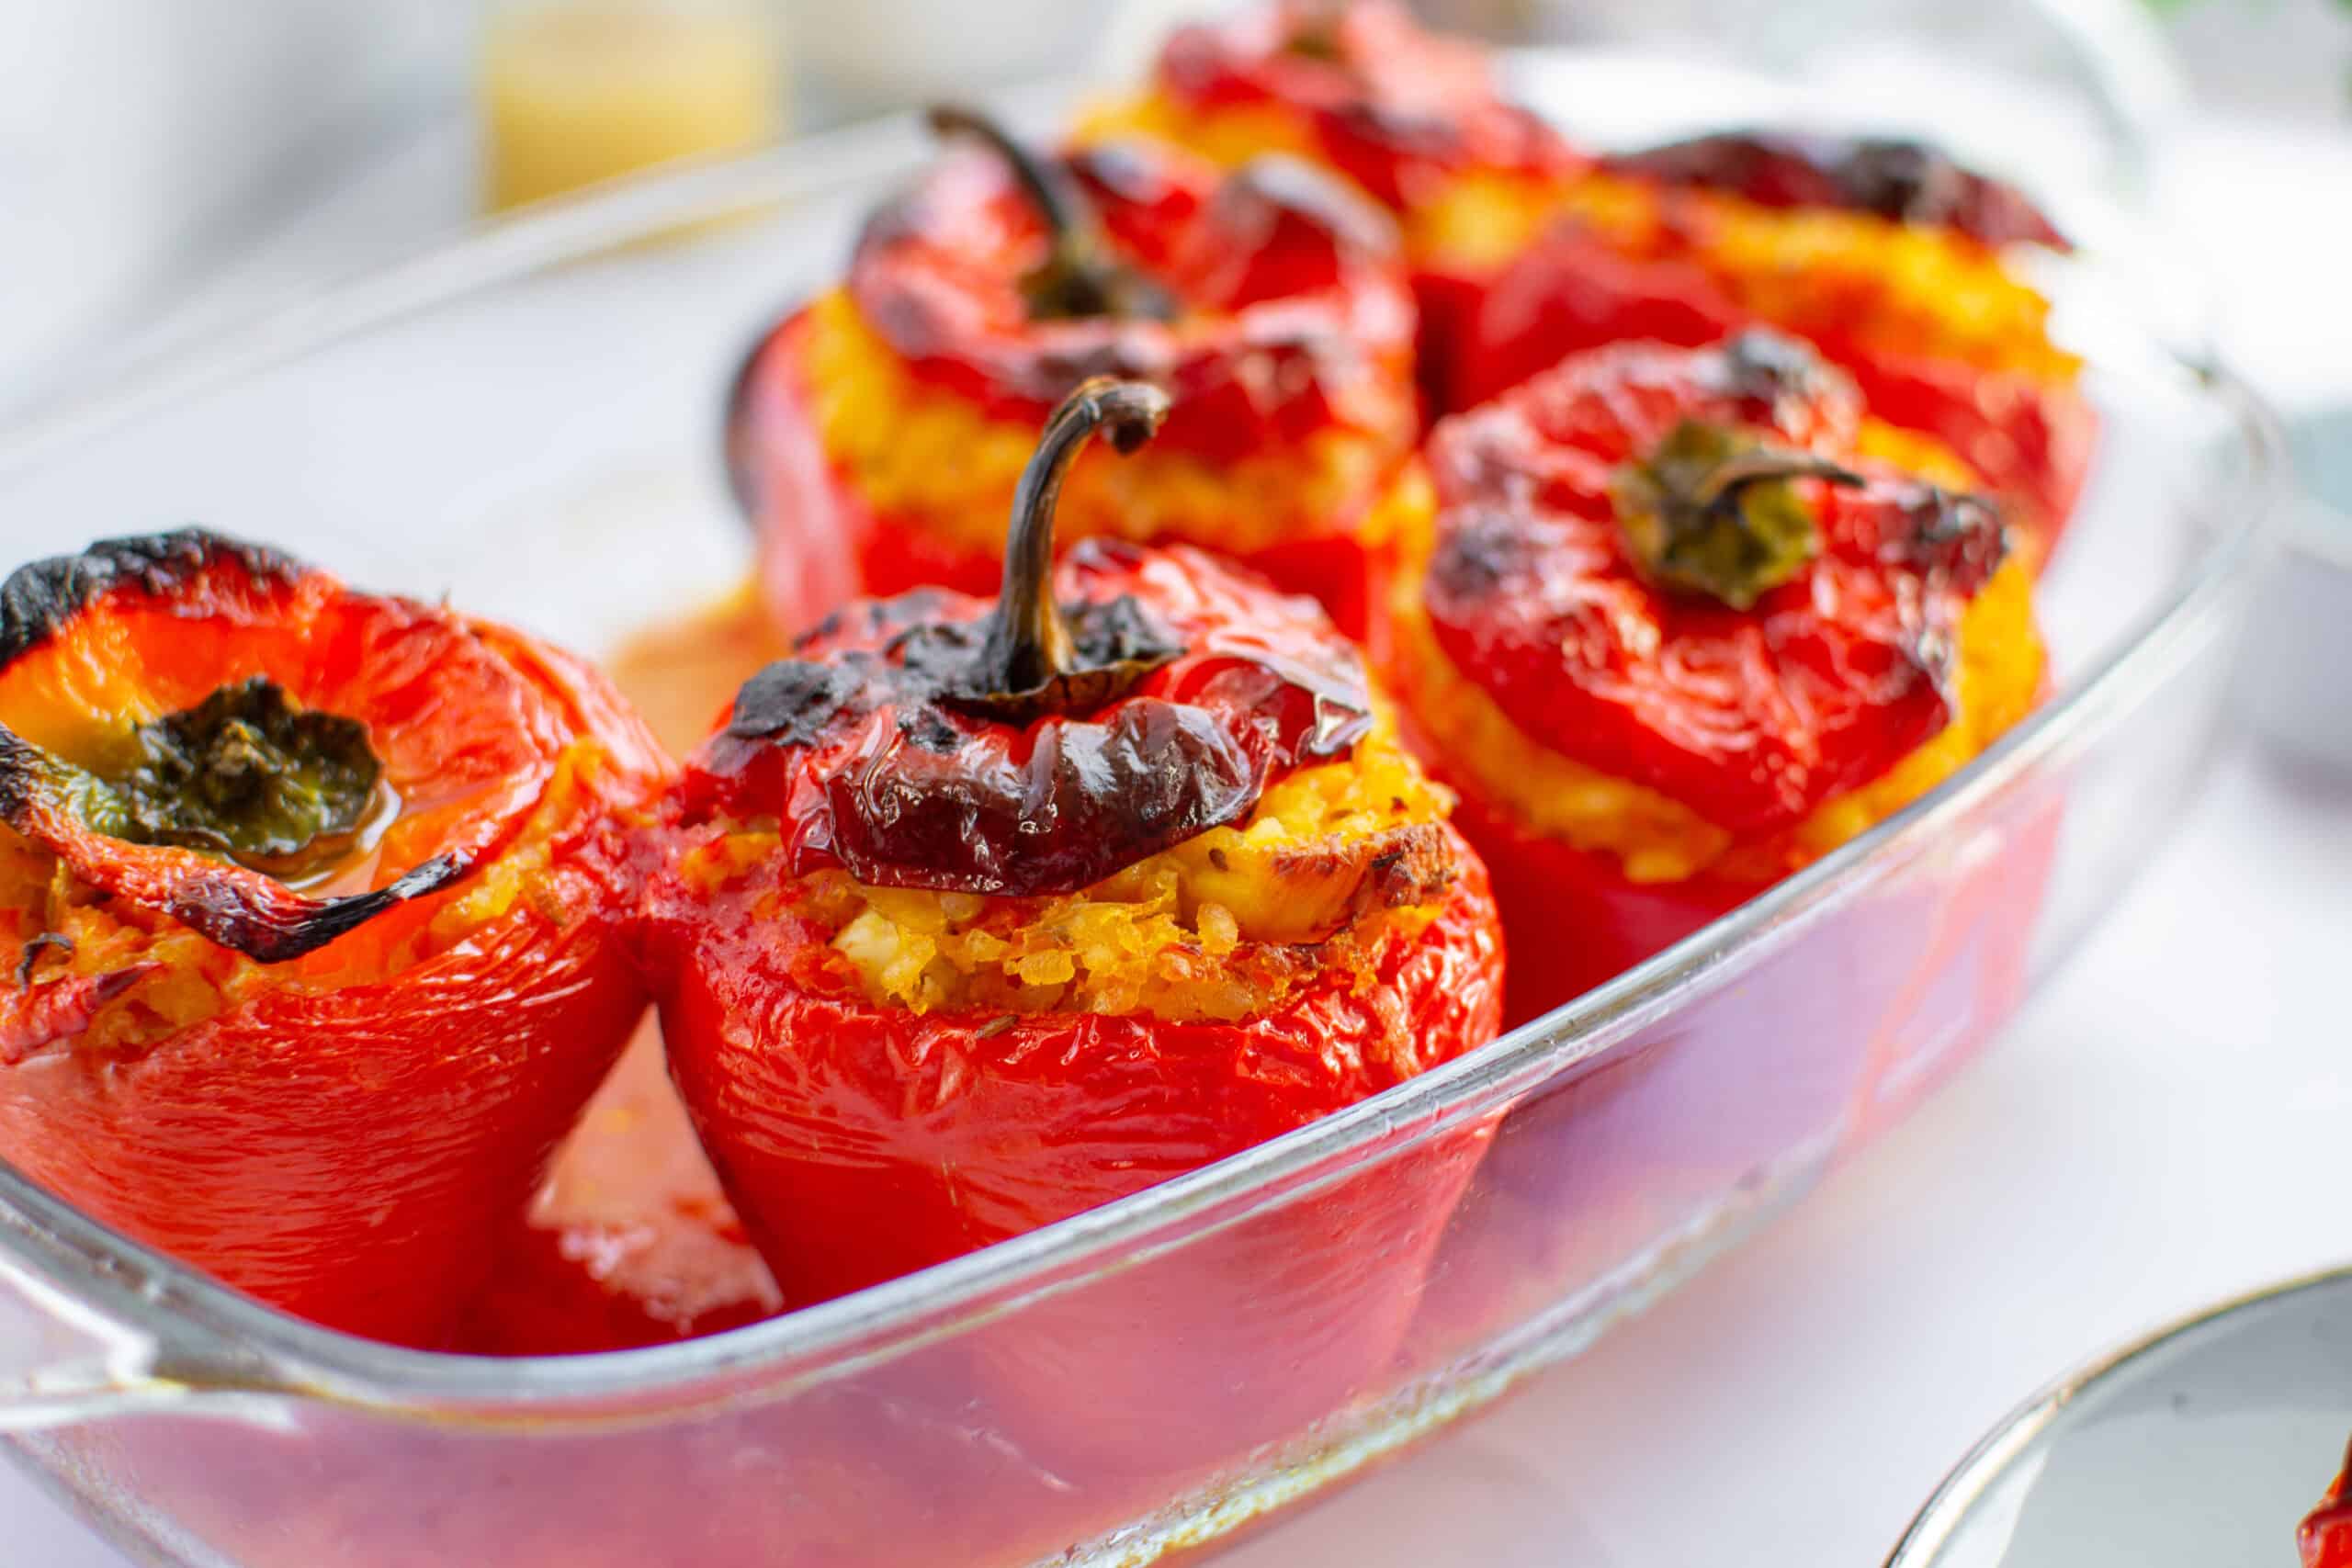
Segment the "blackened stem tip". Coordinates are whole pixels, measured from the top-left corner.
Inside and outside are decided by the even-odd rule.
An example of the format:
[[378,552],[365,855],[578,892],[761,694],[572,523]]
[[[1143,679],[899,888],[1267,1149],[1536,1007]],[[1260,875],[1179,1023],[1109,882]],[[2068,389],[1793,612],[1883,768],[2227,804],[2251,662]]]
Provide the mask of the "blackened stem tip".
[[1055,514],[1065,474],[1087,441],[1099,432],[1122,457],[1136,451],[1156,434],[1171,405],[1167,393],[1148,383],[1097,377],[1080,383],[1049,416],[1017,487],[1009,526],[1000,599],[981,656],[978,684],[999,693],[1028,692],[1073,669],[1069,634],[1052,592]]

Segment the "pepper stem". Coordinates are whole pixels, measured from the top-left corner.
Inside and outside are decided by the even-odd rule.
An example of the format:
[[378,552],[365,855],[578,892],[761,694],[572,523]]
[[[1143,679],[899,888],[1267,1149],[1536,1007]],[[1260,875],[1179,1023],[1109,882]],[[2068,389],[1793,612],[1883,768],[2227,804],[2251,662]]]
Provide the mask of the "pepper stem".
[[1009,167],[1047,227],[1057,252],[1091,240],[1095,222],[1082,197],[1059,170],[1049,167],[991,117],[963,105],[934,104],[927,109],[927,124],[933,134],[943,139],[963,135],[981,141]]
[[1859,487],[1866,483],[1862,476],[1833,461],[1804,453],[1759,450],[1731,458],[1715,468],[1702,483],[1693,496],[1702,507],[1720,509],[1736,504],[1738,491],[1750,484],[1809,478],[1818,479],[1845,487]]
[[1000,597],[974,672],[973,685],[980,691],[1003,695],[1037,692],[1080,672],[1067,623],[1052,592],[1055,513],[1067,470],[1088,440],[1100,431],[1122,457],[1135,453],[1156,434],[1170,407],[1167,393],[1147,383],[1096,377],[1081,382],[1050,415],[1016,489],[1009,527]]
[[980,141],[1008,166],[1047,230],[1051,252],[1046,262],[1022,280],[1033,317],[1040,319],[1104,316],[1135,316],[1167,321],[1180,313],[1178,303],[1166,288],[1110,255],[1098,220],[1082,192],[1057,166],[1039,157],[990,117],[964,106],[939,103],[927,110],[929,128],[939,137],[968,136]]
[[1688,419],[1670,432],[1650,457],[1621,472],[1615,494],[1622,523],[1635,562],[1654,580],[1673,589],[1710,595],[1736,609],[1747,610],[1766,592],[1792,578],[1820,549],[1820,523],[1790,481],[1811,479],[1852,488],[1866,483],[1862,476],[1836,462],[1806,452],[1767,446],[1722,426]]

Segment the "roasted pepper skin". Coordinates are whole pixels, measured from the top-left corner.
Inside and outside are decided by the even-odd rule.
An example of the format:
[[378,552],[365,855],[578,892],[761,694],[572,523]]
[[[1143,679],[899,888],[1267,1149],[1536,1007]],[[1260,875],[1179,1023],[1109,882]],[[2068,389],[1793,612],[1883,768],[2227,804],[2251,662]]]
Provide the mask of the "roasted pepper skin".
[[[805,759],[831,754],[821,733],[776,728],[764,741],[722,733],[691,761],[673,797],[664,869],[650,886],[645,931],[673,1075],[729,1194],[790,1302],[800,1305],[876,1284],[1097,1207],[1302,1126],[1484,1043],[1499,1019],[1502,945],[1484,872],[1449,826],[1428,824],[1447,873],[1425,926],[1383,929],[1362,964],[1329,964],[1260,1010],[1231,1020],[1175,1021],[1154,1013],[911,1007],[872,998],[789,895],[793,857],[778,850],[716,882],[700,867],[739,822],[775,820],[778,845],[806,841],[803,816],[822,796]],[[1251,1219],[1201,1257],[1168,1258],[1003,1324],[984,1337],[992,1413],[1024,1448],[1083,1466],[1163,1469],[1235,1453],[1334,1404],[1392,1354],[1419,1292],[1421,1269],[1473,1171],[1488,1130],[1481,1125],[1435,1141],[1296,1206]],[[1114,728],[1123,704],[1200,700],[1225,715],[1219,682],[1259,659],[1305,682],[1244,711],[1287,754],[1349,707],[1314,668],[1353,660],[1328,626],[1198,553],[1142,551],[1091,541],[1065,558],[1062,599],[1098,604],[1125,593],[1193,648],[1087,722]],[[898,647],[899,616],[920,613],[952,625],[971,611],[933,594],[914,606],[854,607],[802,647],[801,660],[829,666],[847,649]],[[753,682],[739,701],[734,728],[773,729]],[[839,733],[879,734],[852,703]],[[933,885],[966,889],[974,872],[959,862]],[[1090,859],[1070,874],[1082,886],[1106,866]]]
[[1464,174],[1498,171],[1552,174],[1583,163],[1540,118],[1500,96],[1486,49],[1472,40],[1424,30],[1405,6],[1389,0],[1358,0],[1336,6],[1291,0],[1244,11],[1223,22],[1189,24],[1172,30],[1159,59],[1151,87],[1195,113],[1246,107],[1275,110],[1295,119],[1301,142],[1374,197],[1400,215],[1430,199],[1445,181]]
[[[1968,463],[2015,511],[2031,547],[2045,557],[2075,510],[2097,442],[2098,419],[2069,371],[2001,367],[1890,338],[1871,293],[1814,295],[1802,321],[1742,300],[1736,277],[1707,259],[1730,214],[1769,212],[1848,214],[1874,220],[1839,243],[1883,249],[1927,233],[1962,256],[1989,260],[1998,247],[2021,243],[2064,251],[2066,241],[2016,192],[1910,144],[1725,135],[1602,162],[1588,184],[1617,215],[1606,225],[1576,214],[1557,220],[1490,281],[1439,375],[1442,407],[1459,410],[1486,401],[1570,355],[1613,342],[1650,340],[1699,347],[1755,325],[1799,332],[1855,378],[1875,417],[1931,435]],[[1815,266],[1798,245],[1785,257],[1752,257],[1761,283],[1782,287],[1765,268]],[[1622,209],[1631,202],[1643,216],[1632,225]]]
[[[811,628],[851,597],[892,597],[930,586],[978,596],[995,592],[1002,564],[999,551],[959,547],[918,521],[877,513],[823,449],[802,351],[810,327],[805,312],[797,313],[780,327],[763,352],[749,413],[763,462],[761,541],[757,567],[763,599],[779,626]],[[1367,494],[1348,526],[1245,551],[1221,551],[1289,592],[1314,595],[1342,629],[1361,635],[1388,576],[1389,540],[1366,536],[1363,525],[1382,498]]]
[[[1500,401],[1441,425],[1430,446],[1440,505],[1430,582],[1453,573],[1451,587],[1396,604],[1408,738],[1461,796],[1453,818],[1490,867],[1514,953],[1505,1022],[1530,1023],[1702,931],[1821,852],[1807,830],[1952,731],[1955,693],[1981,666],[1973,612],[2000,573],[2017,573],[1984,519],[1903,499],[1911,479],[1864,456],[1853,385],[1784,339],[1765,345],[1687,352],[1634,344],[1577,357]],[[1592,1287],[1668,1232],[1721,1220],[1727,1194],[1768,1190],[1890,1121],[1970,1056],[2018,1004],[2060,825],[2059,797],[2030,784],[1977,817],[1963,848],[1932,847],[1759,943],[1758,960],[1621,1045],[1589,1073],[1522,1100],[1507,1115],[1432,1266],[1433,1289],[1408,1341],[1417,1359],[1467,1352],[1511,1315]],[[1625,458],[1691,416],[1770,432],[1773,446],[1849,463],[1856,481],[1821,490],[1822,555],[1747,609],[1674,596],[1628,568],[1614,491]],[[1513,768],[1532,775],[1534,738],[1600,775],[1557,787],[1605,792],[1613,810],[1685,826],[1692,807],[1722,841],[1680,875],[1632,876],[1618,846],[1546,830],[1506,790]],[[1461,688],[1416,688],[1432,660],[1446,661],[1513,721],[1522,750],[1502,764],[1417,727],[1446,725]],[[1929,514],[1941,519],[1922,532],[1880,524]],[[1933,534],[1957,555],[1917,550]],[[1791,721],[1846,711],[1844,725]],[[1647,803],[1620,787],[1641,779]],[[1902,603],[1893,621],[1871,608]]]
[[[2004,563],[1998,519],[1973,503],[1856,456],[1862,412],[1852,384],[1791,340],[1761,335],[1696,352],[1634,344],[1580,356],[1500,400],[1441,425],[1429,446],[1440,511],[1425,570],[1402,584],[1386,648],[1409,710],[1408,735],[1462,798],[1455,818],[1494,872],[1498,898],[1518,945],[1545,952],[1545,963],[1514,966],[1509,1020],[1538,1016],[1698,930],[1819,852],[1804,835],[1817,813],[1891,772],[1951,722],[1967,607]],[[1615,492],[1628,464],[1692,419],[1755,431],[1780,448],[1853,463],[1853,485],[1798,479],[1823,528],[1821,555],[1744,610],[1649,582],[1622,536]],[[1629,784],[1716,846],[1674,874],[1629,875],[1620,850],[1589,847],[1542,830],[1497,794],[1496,761],[1462,755],[1425,683],[1430,660],[1442,660],[1507,716],[1522,744],[1574,762],[1613,788]],[[2030,702],[2039,646],[2022,650]]]
[[1434,775],[1456,790],[1455,821],[1487,866],[1499,908],[1525,950],[1545,953],[1544,962],[1514,964],[1506,976],[1506,1021],[1510,1027],[1543,1016],[1687,937],[1755,896],[1757,885],[1705,874],[1666,883],[1634,883],[1608,857],[1532,830],[1485,797],[1476,779],[1447,769],[1434,749],[1423,750]]
[[1497,270],[1489,261],[1462,255],[1443,231],[1445,206],[1475,181],[1506,202],[1534,201],[1586,169],[1590,162],[1535,115],[1506,100],[1496,83],[1488,52],[1472,40],[1428,31],[1393,0],[1359,0],[1337,6],[1286,0],[1171,31],[1143,96],[1094,117],[1093,134],[1131,128],[1164,137],[1227,164],[1272,149],[1308,157],[1331,168],[1397,216],[1420,315],[1420,361],[1425,378],[1454,353]]
[[[0,1070],[0,1146],[17,1168],[97,1218],[281,1309],[357,1335],[437,1345],[490,1266],[492,1240],[624,1043],[646,998],[620,935],[638,886],[619,818],[648,805],[667,779],[661,751],[598,675],[576,660],[506,629],[403,600],[371,598],[275,554],[195,532],[110,543],[19,572],[5,592],[0,714],[11,738],[60,736],[137,704],[170,709],[223,681],[264,672],[301,701],[364,719],[403,804],[366,880],[381,889],[437,852],[464,862],[436,890],[393,903],[302,956],[254,963],[183,928],[170,908],[272,908],[297,897],[261,874],[188,852],[81,834],[54,846],[83,886],[113,886],[109,917],[153,933],[153,946],[109,1000],[143,1025],[126,1041],[85,1039],[97,1009],[62,1030],[28,1027],[59,989],[85,983],[70,955],[40,954],[0,1003],[10,1046]],[[509,907],[473,919],[453,909],[512,853],[532,857]],[[175,1028],[158,1010],[199,971],[220,990],[209,1013]],[[461,922],[450,937],[434,937],[435,917]],[[11,938],[31,940],[19,908]]]
[[[1501,1016],[1500,935],[1483,874],[1463,848],[1465,868],[1431,928],[1384,954],[1372,989],[1337,975],[1273,1012],[1232,1024],[1098,1015],[964,1016],[880,1008],[824,981],[825,935],[756,914],[765,892],[758,880],[707,901],[673,879],[656,883],[650,914],[672,1068],[737,1208],[790,1302],[804,1305],[885,1281],[1104,1204],[1306,1124],[1490,1039]],[[1260,1218],[1196,1257],[1171,1258],[987,1335],[996,1417],[1039,1457],[1129,1470],[1233,1454],[1317,1416],[1374,1372],[1397,1344],[1416,1306],[1426,1265],[1475,1170],[1488,1131],[1484,1126],[1408,1153],[1303,1205]],[[1419,1042],[1405,1065],[1394,1054],[1399,1038]]]
[[1187,1023],[1095,1013],[973,1017],[880,1007],[824,983],[828,936],[796,919],[763,923],[758,880],[707,902],[673,879],[656,885],[653,927],[667,972],[662,999],[673,1068],[718,1165],[790,1300],[806,1304],[862,1289],[1088,1210],[1283,1134],[1403,1081],[1388,1045],[1399,1027],[1426,1043],[1414,1066],[1435,1065],[1491,1033],[1498,1005],[1495,936],[1483,874],[1466,870],[1425,938],[1382,955],[1377,996],[1358,994],[1353,976],[1335,976],[1269,1013],[1234,1023]]
[[[1119,375],[1155,382],[1174,400],[1164,429],[1138,473],[1182,471],[1177,482],[1147,481],[1199,501],[1149,530],[1115,523],[1119,498],[1084,499],[1091,481],[1082,466],[1063,508],[1063,538],[1106,531],[1203,545],[1245,559],[1290,591],[1313,594],[1358,631],[1385,542],[1365,535],[1389,476],[1408,457],[1419,422],[1412,376],[1413,308],[1384,217],[1303,166],[1266,163],[1227,175],[1172,149],[1122,144],[1075,151],[1053,165],[1090,199],[1112,249],[1168,286],[1182,312],[1170,321],[1110,315],[1033,320],[1021,286],[1046,253],[1046,234],[1008,172],[992,157],[958,149],[865,226],[833,312],[797,311],[779,325],[746,376],[735,457],[755,502],[763,581],[773,614],[789,629],[805,629],[855,594],[888,597],[927,584],[981,593],[994,586],[1012,471],[976,474],[967,493],[878,507],[827,425],[836,383],[811,353],[818,316],[850,321],[865,344],[857,353],[901,389],[889,400],[910,422],[938,414],[985,422],[1002,449],[1023,455],[1053,405],[1088,375]],[[1235,517],[1280,513],[1276,538],[1232,537]],[[1340,477],[1318,476],[1317,442],[1346,446]]]
[[2340,1472],[2323,1498],[2299,1528],[2297,1540],[2303,1568],[2346,1568],[2352,1563],[2352,1508],[2346,1508],[2346,1475],[2352,1475],[2352,1452],[2347,1452],[2346,1469]]

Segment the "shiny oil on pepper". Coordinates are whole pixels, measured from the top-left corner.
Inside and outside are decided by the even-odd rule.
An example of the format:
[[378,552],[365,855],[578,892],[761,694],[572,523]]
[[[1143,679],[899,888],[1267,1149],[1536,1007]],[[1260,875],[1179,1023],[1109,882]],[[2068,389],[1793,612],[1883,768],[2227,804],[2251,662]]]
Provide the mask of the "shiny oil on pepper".
[[[649,894],[648,939],[673,1074],[737,1207],[795,1305],[873,1285],[1100,1205],[1303,1125],[1483,1043],[1500,1013],[1501,940],[1482,867],[1445,819],[1445,801],[1387,733],[1357,655],[1308,601],[1280,595],[1193,549],[1089,538],[1050,565],[1056,492],[1076,450],[1098,429],[1123,450],[1142,444],[1168,401],[1145,385],[1089,381],[1053,415],[1023,484],[997,601],[934,590],[848,605],[741,689],[727,726],[693,758],[673,798],[666,866]],[[1053,1406],[1046,1438],[1139,1459],[1263,1437],[1343,1393],[1396,1348],[1427,1257],[1484,1144],[1476,1129],[1346,1181],[1317,1203],[1267,1215],[1248,1252],[1263,1272],[1137,1269],[1114,1290],[1127,1313],[1012,1333],[1006,1401]]]
[[436,1343],[489,1267],[491,1241],[628,1035],[644,998],[617,933],[637,896],[620,821],[659,795],[668,773],[657,746],[598,677],[568,656],[503,628],[404,600],[369,596],[273,552],[193,531],[108,542],[19,570],[0,591],[0,915],[15,974],[0,989],[0,1148],[18,1168],[97,1218],[288,1311],[357,1334]]
[[1933,788],[2026,713],[2041,689],[2043,663],[2027,580],[1996,507],[1970,492],[1967,468],[1925,442],[1869,419],[1852,381],[1796,341],[1754,330],[1711,349],[1625,344],[1577,356],[1479,410],[1441,423],[1428,447],[1439,506],[1430,549],[1399,578],[1385,642],[1409,717],[1439,774],[1462,794],[1459,819],[1491,867],[1515,945],[1552,955],[1514,971],[1510,1016],[1532,1017],[1668,945]]
[[1419,306],[1424,374],[1442,363],[1470,323],[1486,288],[1526,238],[1530,214],[1555,206],[1565,184],[1586,170],[1589,162],[1537,117],[1503,97],[1487,51],[1473,40],[1428,32],[1396,0],[1278,0],[1221,20],[1186,25],[1170,33],[1144,91],[1098,107],[1080,121],[1081,139],[1140,133],[1182,145],[1228,167],[1272,152],[1307,159],[1335,171],[1396,215]]
[[765,597],[779,621],[797,632],[857,593],[888,596],[925,585],[985,594],[1000,574],[1003,517],[1047,413],[1085,376],[1106,373],[1155,382],[1172,398],[1167,428],[1152,451],[1133,463],[1080,462],[1062,499],[1061,536],[1193,542],[1249,561],[1290,591],[1315,593],[1345,623],[1360,628],[1389,528],[1389,492],[1419,428],[1412,374],[1413,311],[1384,215],[1299,163],[1263,159],[1227,175],[1173,149],[1110,144],[1051,158],[1033,153],[977,116],[940,109],[933,122],[957,144],[909,191],[872,215],[856,246],[846,282],[787,318],[744,369],[729,422],[737,491],[758,517]]
[[2079,361],[2050,340],[2047,302],[2016,266],[2019,252],[2067,250],[2066,239],[2018,193],[1918,144],[1898,141],[1724,133],[1605,159],[1547,208],[1528,208],[1525,231],[1438,374],[1446,407],[1482,402],[1573,353],[1611,342],[1648,340],[1701,347],[1748,325],[1770,325],[1804,337],[1856,378],[1874,418],[1929,435],[1963,459],[2017,518],[2023,547],[2043,556],[2073,511],[2096,443],[2096,418],[2078,387]]

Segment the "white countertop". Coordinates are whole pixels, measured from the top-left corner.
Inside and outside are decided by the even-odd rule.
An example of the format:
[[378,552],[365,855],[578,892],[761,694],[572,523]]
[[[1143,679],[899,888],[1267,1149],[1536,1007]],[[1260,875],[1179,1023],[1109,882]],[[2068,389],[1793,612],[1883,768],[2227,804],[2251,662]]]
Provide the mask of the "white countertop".
[[[1938,1479],[1981,1432],[2039,1384],[2115,1339],[2240,1288],[2344,1259],[2352,1242],[2340,1219],[2352,1078],[2343,969],[2352,950],[2352,780],[2298,771],[2249,743],[2223,760],[2209,793],[2113,918],[1984,1059],[1776,1224],[1653,1310],[1481,1419],[1237,1551],[1238,1568],[1425,1568],[1435,1562],[1652,1568],[1725,1560],[1849,1568],[1876,1564]],[[2352,391],[2352,311],[2344,296],[2343,258],[2352,248],[2352,144],[2213,130],[2188,141],[2167,182],[2174,209],[2199,213],[2203,249],[2233,285],[2222,313],[2227,346],[2290,402]],[[123,1568],[123,1563],[11,1472],[0,1469],[0,1533],[8,1561],[49,1568]],[[261,271],[282,279],[311,253],[348,265],[348,238],[279,245]],[[448,199],[424,171],[448,153],[424,149],[405,175],[417,211]],[[2248,1546],[2250,1563],[2290,1562],[2284,1523]]]

